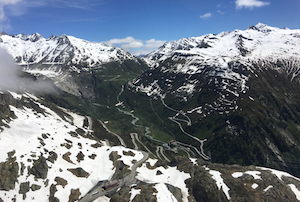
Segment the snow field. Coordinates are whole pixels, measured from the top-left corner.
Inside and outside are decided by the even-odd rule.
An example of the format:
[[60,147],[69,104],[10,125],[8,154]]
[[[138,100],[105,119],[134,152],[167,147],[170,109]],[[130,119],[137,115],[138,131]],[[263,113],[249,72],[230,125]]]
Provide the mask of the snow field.
[[[139,180],[144,181],[148,183],[167,183],[176,187],[180,188],[183,196],[183,200],[184,202],[188,202],[188,196],[189,196],[188,192],[188,188],[186,187],[185,180],[190,178],[191,177],[189,173],[185,173],[180,171],[175,167],[170,167],[166,168],[162,167],[158,167],[154,169],[149,169],[146,167],[146,163],[143,163],[141,167],[137,168],[138,173],[136,178]],[[162,174],[161,175],[157,175],[158,170],[162,172]]]
[[159,192],[154,194],[155,196],[156,194],[157,202],[169,202],[167,201],[177,202],[177,200],[172,193],[168,190],[167,186],[163,183],[159,183],[154,186],[154,188]]
[[[71,136],[70,132],[80,128],[87,133],[92,132],[82,127],[85,117],[63,110],[74,118],[68,122],[65,121],[50,109],[36,102],[39,99],[29,94],[21,94],[11,93],[17,100],[24,96],[30,98],[44,110],[44,114],[38,113],[26,107],[20,109],[10,105],[10,108],[18,118],[12,120],[9,124],[10,128],[6,128],[1,132],[0,151],[2,154],[6,154],[11,151],[15,150],[14,156],[20,167],[22,162],[25,167],[24,173],[19,177],[14,190],[6,191],[0,191],[0,197],[5,200],[10,200],[15,197],[17,201],[22,200],[23,196],[19,194],[19,185],[23,182],[30,182],[30,186],[34,184],[42,186],[39,190],[27,192],[25,201],[47,201],[49,196],[49,189],[52,184],[56,185],[55,177],[60,177],[68,182],[64,187],[60,185],[56,186],[57,191],[54,196],[61,201],[68,201],[71,189],[79,189],[81,196],[85,195],[98,181],[109,180],[115,172],[113,162],[109,160],[109,156],[112,151],[116,151],[122,157],[119,159],[131,168],[133,164],[133,160],[139,161],[143,156],[142,152],[118,146],[112,147],[106,146],[104,141],[99,141],[101,147],[96,148],[92,147],[97,141],[85,138],[79,135],[75,136]],[[187,202],[188,190],[184,182],[186,179],[190,178],[190,174],[184,173],[172,167],[166,168],[160,167],[154,170],[147,169],[145,163],[141,167],[137,169],[138,175],[138,179],[147,181],[153,183],[159,183],[154,186],[157,190],[156,197],[161,201],[176,200],[173,195],[169,191],[164,183],[168,183],[182,190],[183,200]],[[32,175],[27,176],[27,166],[32,167],[34,160],[37,160],[41,155],[48,159],[50,151],[57,153],[57,159],[52,163],[47,160],[48,169],[47,178],[45,179],[37,179]],[[71,173],[68,169],[75,169],[81,168],[88,173],[88,177],[78,177]],[[100,197],[96,201],[100,202],[109,201],[108,197]],[[80,152],[84,155],[84,159],[80,161],[76,157]],[[153,167],[157,159],[149,159],[147,160]],[[123,152],[133,151],[134,156],[124,155]],[[0,162],[6,161],[7,155],[1,155]],[[158,169],[164,174],[155,176]],[[87,157],[91,155],[96,155],[94,159]],[[63,156],[68,156],[69,161],[66,161]],[[138,193],[133,190],[132,197]],[[46,180],[48,178],[48,185],[46,186]],[[69,151],[70,155],[66,155]]]

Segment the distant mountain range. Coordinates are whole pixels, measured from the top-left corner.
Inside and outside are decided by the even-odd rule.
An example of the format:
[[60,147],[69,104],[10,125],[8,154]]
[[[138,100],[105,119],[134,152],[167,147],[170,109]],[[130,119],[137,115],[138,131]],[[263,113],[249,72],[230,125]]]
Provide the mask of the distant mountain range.
[[[155,51],[141,58],[135,56],[121,49],[105,43],[94,43],[66,35],[52,36],[47,39],[38,34],[26,35],[22,34],[14,35],[0,34],[0,47],[8,52],[22,71],[15,72],[14,79],[26,79],[21,89],[0,89],[0,153],[0,201],[93,201],[198,201],[300,201],[300,161],[300,88],[299,84],[300,56],[300,30],[280,29],[260,23],[245,30],[237,30],[182,39],[166,43]],[[54,86],[51,92],[42,89],[45,84]],[[43,85],[35,92],[33,82]],[[1,68],[4,74],[8,67]]]
[[123,50],[106,43],[95,43],[76,38],[72,36],[63,35],[59,36],[51,36],[47,39],[46,39],[37,33],[29,35],[20,34],[16,35],[8,35],[2,32],[1,36],[1,45],[0,47],[6,49],[14,57],[17,64],[22,65],[29,65],[38,63],[55,65],[56,64],[61,64],[76,65],[83,64],[87,66],[94,66],[113,61],[119,61],[136,58],[134,56]]

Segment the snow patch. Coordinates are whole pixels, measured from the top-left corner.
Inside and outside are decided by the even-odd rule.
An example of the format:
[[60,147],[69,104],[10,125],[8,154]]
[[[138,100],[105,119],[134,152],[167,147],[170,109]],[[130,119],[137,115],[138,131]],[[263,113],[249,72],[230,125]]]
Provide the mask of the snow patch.
[[254,184],[253,183],[251,187],[253,188],[251,189],[256,189],[259,185],[255,183]]
[[156,195],[157,201],[158,202],[169,202],[167,201],[177,202],[177,200],[172,193],[168,190],[167,186],[163,183],[159,183],[154,186],[154,187],[157,191],[158,192],[153,194]]
[[262,191],[266,192],[270,189],[274,187],[271,185],[270,185]]
[[135,196],[140,194],[141,193],[141,189],[136,189],[132,188],[129,193],[131,194],[129,202],[131,202],[135,197]]
[[[141,167],[137,168],[138,173],[136,178],[142,181],[144,181],[150,183],[167,183],[172,185],[181,189],[182,194],[183,198],[183,202],[188,202],[188,196],[189,196],[188,192],[188,188],[186,187],[185,180],[190,178],[191,177],[189,173],[185,173],[180,171],[175,167],[167,167],[169,168],[160,167],[150,170],[147,168],[145,163],[143,163]],[[163,174],[159,175],[156,174],[159,169],[162,173]]]
[[289,184],[289,185],[291,189],[295,195],[298,201],[300,201],[300,192],[298,188],[293,184]]
[[221,173],[218,171],[213,170],[209,170],[209,172],[212,176],[212,177],[216,182],[216,184],[219,190],[222,188],[222,189],[228,200],[232,199],[231,198],[229,194],[229,192],[230,188],[225,184],[222,177],[221,178]]

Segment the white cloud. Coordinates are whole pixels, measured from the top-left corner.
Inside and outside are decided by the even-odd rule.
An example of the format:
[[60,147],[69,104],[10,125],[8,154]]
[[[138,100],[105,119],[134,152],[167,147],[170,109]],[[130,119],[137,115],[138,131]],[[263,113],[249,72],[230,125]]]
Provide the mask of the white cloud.
[[136,55],[143,55],[147,54],[163,45],[166,41],[162,40],[157,40],[153,38],[149,40],[144,41],[142,40],[136,39],[130,36],[128,36],[128,37],[120,39],[115,38],[108,41],[106,42],[112,44],[117,44],[117,46],[122,48],[123,49]]
[[119,44],[130,43],[135,41],[137,40],[130,36],[127,37],[122,39],[118,39],[114,38],[116,39],[112,39],[108,41],[107,42],[107,43],[114,44]]
[[260,7],[265,6],[270,4],[270,2],[266,2],[257,0],[238,0],[234,3],[236,3],[236,8],[239,9],[243,8],[243,7],[252,9],[254,7]]
[[201,16],[200,17],[200,18],[205,19],[207,19],[213,16],[212,15],[210,12],[205,14]]
[[122,43],[121,48],[122,48],[127,51],[131,51],[131,49],[134,49],[143,47],[144,45],[141,41],[137,40],[129,43],[123,44]]
[[0,22],[6,21],[7,20],[6,16],[4,12],[4,7],[7,5],[15,4],[21,1],[22,0],[0,0]]
[[145,49],[154,49],[158,48],[163,45],[166,41],[160,40],[156,40],[153,38],[154,39],[147,40],[145,46],[144,45]]

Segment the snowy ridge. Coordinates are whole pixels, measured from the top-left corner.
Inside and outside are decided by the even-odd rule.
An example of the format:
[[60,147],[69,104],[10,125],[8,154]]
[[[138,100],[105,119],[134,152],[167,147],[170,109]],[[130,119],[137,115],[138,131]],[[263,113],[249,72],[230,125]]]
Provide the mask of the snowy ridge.
[[72,65],[84,64],[87,66],[93,66],[112,61],[120,61],[128,59],[135,60],[134,56],[121,49],[105,43],[95,43],[65,35],[57,36],[52,36],[47,39],[36,33],[37,34],[27,35],[22,34],[16,35],[0,35],[0,48],[6,49],[14,58],[17,64],[22,65],[27,65],[40,63],[45,64],[74,64]]
[[[246,30],[237,30],[230,32],[223,32],[217,35],[211,34],[195,37],[187,38],[165,43],[164,45],[157,50],[145,56],[146,60],[154,67],[168,58],[172,57],[173,60],[178,60],[182,56],[187,58],[187,62],[182,66],[176,68],[175,71],[193,74],[199,71],[199,68],[194,68],[199,65],[203,66],[208,65],[213,65],[221,67],[226,67],[228,62],[239,60],[247,63],[249,60],[254,61],[272,57],[281,58],[299,57],[300,48],[299,44],[300,30],[281,29],[272,27],[260,23],[255,26],[251,26]],[[197,65],[190,65],[194,63]]]

